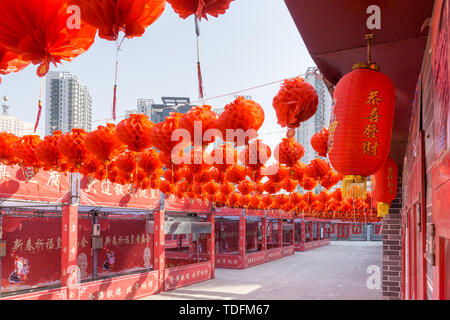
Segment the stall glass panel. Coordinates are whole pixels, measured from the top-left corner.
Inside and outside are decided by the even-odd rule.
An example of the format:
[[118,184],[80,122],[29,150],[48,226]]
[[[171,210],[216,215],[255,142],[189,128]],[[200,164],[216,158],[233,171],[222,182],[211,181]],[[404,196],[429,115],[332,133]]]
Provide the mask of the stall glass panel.
[[246,244],[246,253],[250,253],[255,252],[261,250],[262,243],[261,238],[261,234],[262,223],[260,218],[246,217],[246,230],[245,228],[246,234],[245,238]]

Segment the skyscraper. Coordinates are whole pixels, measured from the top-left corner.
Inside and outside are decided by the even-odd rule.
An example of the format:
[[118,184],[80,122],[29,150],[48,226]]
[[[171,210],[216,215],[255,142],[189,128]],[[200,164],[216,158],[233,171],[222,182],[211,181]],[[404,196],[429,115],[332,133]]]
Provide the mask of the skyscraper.
[[64,132],[70,131],[74,128],[81,128],[87,131],[92,130],[92,100],[88,88],[82,85],[79,78],[68,72],[49,72],[46,79],[46,135],[50,135],[54,131],[58,130]]

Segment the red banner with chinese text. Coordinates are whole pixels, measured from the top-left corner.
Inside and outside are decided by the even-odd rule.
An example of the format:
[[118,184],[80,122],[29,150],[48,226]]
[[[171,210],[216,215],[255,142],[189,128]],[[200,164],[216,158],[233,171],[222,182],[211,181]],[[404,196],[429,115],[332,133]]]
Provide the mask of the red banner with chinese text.
[[166,197],[164,203],[164,210],[167,211],[178,212],[201,213],[211,213],[211,204],[208,200],[204,201],[200,199],[190,199],[186,196],[183,200],[179,198],[174,195],[169,195],[171,196]]
[[114,184],[107,180],[101,181],[95,179],[93,180],[83,176],[80,186],[81,191],[80,200],[80,205],[112,207],[137,208],[150,210],[159,209],[160,197],[159,191],[151,189],[152,190],[145,190],[137,189],[131,185],[126,185]]
[[146,233],[146,224],[145,220],[132,220],[120,219],[116,220],[108,219],[98,219],[101,226],[101,235],[103,238],[103,249],[99,250],[98,259],[98,270],[99,276],[107,276],[126,272],[130,272],[153,268],[153,235]]
[[24,200],[46,202],[67,203],[68,199],[69,183],[69,178],[68,174],[51,171],[46,171],[42,170],[36,173],[32,168],[15,166],[7,166],[3,164],[0,164],[0,198],[15,200]]

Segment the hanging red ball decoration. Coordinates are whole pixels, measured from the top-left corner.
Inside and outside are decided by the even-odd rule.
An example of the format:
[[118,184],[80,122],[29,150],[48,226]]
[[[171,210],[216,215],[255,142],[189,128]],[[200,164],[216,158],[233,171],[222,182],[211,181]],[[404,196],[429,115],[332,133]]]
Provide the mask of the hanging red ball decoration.
[[327,155],[328,149],[328,143],[329,137],[327,128],[323,128],[322,131],[316,132],[312,137],[310,141],[312,148],[317,152],[319,156],[324,157],[328,156]]
[[240,182],[237,187],[241,194],[246,195],[247,195],[255,191],[255,183],[249,180],[244,180]]
[[296,188],[298,185],[298,181],[289,178],[285,178],[281,183],[281,188],[288,192],[293,192]]
[[124,32],[126,38],[140,37],[145,33],[145,29],[158,19],[164,11],[165,7],[165,0],[117,0],[113,1],[97,0],[69,0],[69,4],[77,5],[81,10],[81,15],[84,21],[94,27],[99,29],[99,37],[107,40],[114,41],[118,39],[120,30]]
[[207,104],[203,106],[195,106],[191,108],[191,110],[184,114],[179,120],[179,128],[187,130],[189,132],[192,145],[200,147],[200,146],[204,147],[215,141],[214,136],[208,137],[212,139],[206,139],[205,134],[207,131],[214,128],[217,122],[218,116],[215,112],[211,110],[213,108]]
[[167,0],[168,3],[170,3],[174,11],[183,19],[185,19],[190,16],[194,14],[199,19],[203,18],[207,19],[208,14],[217,18],[220,14],[224,14],[229,8],[232,0]]
[[258,170],[270,159],[271,155],[271,150],[269,146],[265,144],[259,139],[257,139],[245,147],[246,148],[239,153],[239,160],[247,167],[254,171]]
[[[154,125],[148,138],[150,138],[152,145],[163,153],[171,158],[172,154],[172,151],[176,152],[177,150],[173,150],[175,146],[179,145],[179,147],[184,146],[178,144],[184,141],[181,137],[176,141],[172,141],[172,133],[179,128],[179,121],[183,114],[179,113],[170,113],[170,115],[165,118],[165,121],[158,123]],[[188,143],[188,140],[183,142]],[[178,151],[182,151],[181,149]]]
[[11,133],[4,132],[0,132],[0,160],[3,164],[8,165],[13,165],[18,163],[19,159],[16,158],[15,154],[14,145],[19,139],[18,137]]
[[277,161],[290,167],[294,166],[304,155],[305,151],[304,147],[293,138],[283,138],[281,143],[277,145],[274,152],[275,158]]
[[161,169],[162,169],[162,164],[159,159],[157,151],[153,149],[149,149],[145,151],[140,153],[136,156],[136,158],[137,164],[139,169],[140,169],[148,176],[153,175]]
[[[215,126],[222,132],[222,140],[230,142],[234,142],[239,146],[243,145],[250,140],[256,138],[257,132],[263,124],[265,117],[263,108],[257,103],[251,100],[246,99],[242,97],[238,97],[235,101],[225,106],[224,110],[220,115],[218,120]],[[229,131],[227,135],[227,130]]]
[[82,129],[74,128],[71,132],[65,133],[59,137],[57,146],[61,153],[75,169],[79,169],[83,164],[86,159],[87,151],[85,147],[85,140],[87,133]]
[[324,160],[320,159],[313,159],[305,168],[305,174],[310,178],[316,180],[322,179],[324,177],[330,172],[331,168],[328,162]]
[[[23,61],[20,55],[12,52],[1,46],[0,47],[0,74],[5,75],[11,73],[18,72],[26,68],[30,63],[29,61]],[[0,79],[0,84],[1,82],[1,77]]]
[[59,139],[62,134],[62,131],[54,131],[52,135],[45,137],[36,148],[35,151],[36,156],[42,163],[45,168],[60,171],[67,169],[64,164],[63,157],[57,145]]
[[227,144],[222,144],[212,151],[210,155],[213,160],[213,166],[221,170],[225,170],[237,163],[238,156],[237,151],[230,143],[225,143]]
[[0,22],[0,44],[10,51],[20,55],[24,61],[30,61],[35,65],[39,64],[37,75],[41,77],[45,76],[50,68],[50,63],[54,64],[72,60],[89,49],[94,42],[97,29],[86,24],[82,19],[79,26],[71,22],[72,12],[67,1],[43,0],[9,0],[0,2],[0,11],[2,15]]
[[107,165],[118,155],[126,150],[126,146],[122,142],[116,135],[116,124],[108,124],[105,126],[98,126],[97,130],[88,133],[85,140],[85,145],[87,150],[96,156],[98,160]]
[[233,192],[234,192],[236,187],[235,186],[234,184],[228,181],[224,181],[220,186],[220,192],[225,195],[227,196]]
[[129,117],[123,120],[117,125],[116,132],[117,137],[126,145],[130,151],[140,152],[148,148],[152,145],[151,140],[151,134],[154,124],[150,121],[146,115],[142,114],[131,114]]
[[313,86],[300,77],[290,79],[286,79],[280,90],[273,100],[273,106],[276,112],[278,122],[282,127],[286,127],[293,129],[298,128],[301,122],[305,121],[312,117],[316,113],[319,100],[318,95]]
[[39,136],[35,135],[25,135],[14,143],[14,147],[15,155],[19,160],[20,165],[28,167],[40,168],[41,164],[39,160],[36,156],[35,151],[36,147],[40,144],[41,141]]

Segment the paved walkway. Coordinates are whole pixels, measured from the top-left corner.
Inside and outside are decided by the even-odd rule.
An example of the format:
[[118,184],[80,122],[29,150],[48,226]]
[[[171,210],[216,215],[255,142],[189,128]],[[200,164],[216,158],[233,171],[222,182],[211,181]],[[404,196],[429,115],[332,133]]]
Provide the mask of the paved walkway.
[[381,289],[367,289],[367,279],[371,276],[367,272],[367,268],[372,265],[379,266],[380,274],[382,267],[382,242],[336,241],[328,246],[305,252],[298,252],[293,256],[288,257],[244,270],[216,269],[216,278],[212,280],[145,298],[147,300],[171,299],[207,300],[230,300],[237,299],[250,300],[255,299],[266,300],[270,299],[291,300],[319,300],[332,299],[339,300],[346,299],[369,300],[382,299]]

